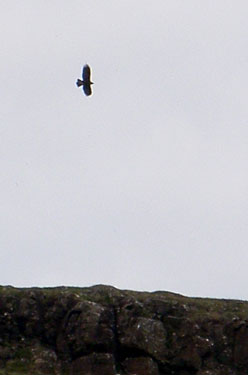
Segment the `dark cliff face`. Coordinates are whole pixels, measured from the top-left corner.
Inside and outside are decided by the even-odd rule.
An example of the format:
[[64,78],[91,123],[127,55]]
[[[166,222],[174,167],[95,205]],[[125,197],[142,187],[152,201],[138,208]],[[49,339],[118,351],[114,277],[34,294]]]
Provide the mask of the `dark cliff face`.
[[169,374],[188,375],[239,375],[248,374],[248,303],[240,301],[192,298],[165,292],[148,293],[144,292],[122,291],[111,287],[98,285],[90,288],[45,288],[18,289],[10,287],[0,287],[0,374],[24,374],[47,375],[57,374],[84,375],[105,375],[126,374],[149,375]]

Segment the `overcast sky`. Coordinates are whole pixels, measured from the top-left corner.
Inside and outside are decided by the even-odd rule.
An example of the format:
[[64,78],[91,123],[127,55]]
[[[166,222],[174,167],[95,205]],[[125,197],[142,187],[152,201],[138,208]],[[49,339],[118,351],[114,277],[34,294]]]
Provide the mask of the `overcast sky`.
[[[248,57],[247,0],[227,0],[117,0],[41,0],[1,0],[0,22],[1,59],[0,64],[0,285],[41,286],[109,284],[122,289],[149,290],[165,290],[188,295],[248,299],[248,103]],[[92,67],[93,95],[87,98],[75,84],[85,62]]]

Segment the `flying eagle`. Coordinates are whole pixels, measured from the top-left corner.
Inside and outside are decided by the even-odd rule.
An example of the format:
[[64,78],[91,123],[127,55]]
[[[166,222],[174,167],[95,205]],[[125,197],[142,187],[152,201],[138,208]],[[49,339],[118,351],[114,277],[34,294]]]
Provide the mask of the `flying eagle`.
[[93,83],[90,79],[91,71],[89,65],[86,64],[83,68],[82,72],[82,76],[83,80],[79,79],[78,79],[76,83],[78,87],[82,86],[84,87],[82,87],[86,96],[90,96],[92,93],[91,86]]

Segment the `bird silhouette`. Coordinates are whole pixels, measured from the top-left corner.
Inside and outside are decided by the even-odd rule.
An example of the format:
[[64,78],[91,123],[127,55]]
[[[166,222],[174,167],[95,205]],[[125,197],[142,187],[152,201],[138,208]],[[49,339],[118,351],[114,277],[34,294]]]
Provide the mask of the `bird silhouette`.
[[86,64],[83,68],[82,72],[82,76],[83,80],[79,79],[78,79],[76,83],[79,88],[81,85],[86,96],[90,96],[92,94],[91,85],[94,83],[90,81],[91,71],[90,66]]

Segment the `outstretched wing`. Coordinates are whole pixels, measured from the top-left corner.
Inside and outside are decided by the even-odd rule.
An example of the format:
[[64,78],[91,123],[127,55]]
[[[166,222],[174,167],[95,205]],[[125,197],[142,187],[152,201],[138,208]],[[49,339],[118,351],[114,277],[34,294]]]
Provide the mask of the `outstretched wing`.
[[87,65],[86,64],[83,68],[82,77],[84,82],[90,82],[90,76],[91,74],[90,67]]
[[84,86],[83,84],[83,89],[86,96],[90,96],[92,93],[91,86],[86,84]]

